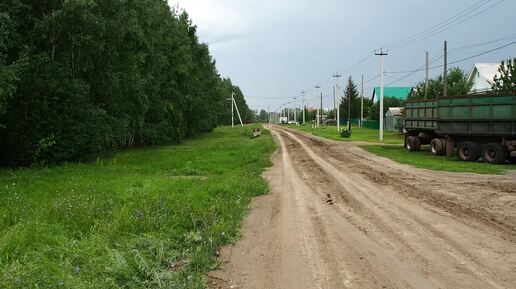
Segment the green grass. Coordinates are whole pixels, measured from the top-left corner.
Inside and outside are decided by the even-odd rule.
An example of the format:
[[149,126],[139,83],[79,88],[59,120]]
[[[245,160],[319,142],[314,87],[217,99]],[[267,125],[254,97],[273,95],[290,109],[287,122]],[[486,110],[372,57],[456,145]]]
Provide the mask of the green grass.
[[456,158],[448,158],[444,156],[433,156],[426,145],[423,147],[424,151],[414,152],[408,152],[403,146],[389,146],[367,145],[363,145],[362,148],[379,156],[385,157],[400,163],[411,165],[416,167],[440,171],[477,173],[484,174],[502,174],[511,170],[516,170],[516,165],[494,165],[476,162],[466,162],[460,161]]
[[203,273],[217,266],[216,253],[219,247],[238,238],[239,227],[252,197],[267,193],[268,185],[260,176],[263,170],[271,164],[269,158],[276,146],[269,132],[264,130],[261,138],[250,140],[250,127],[242,128],[220,128],[209,134],[187,141],[180,145],[129,150],[85,164],[70,164],[49,168],[31,168],[0,171],[0,288],[205,288]]
[[[379,143],[379,130],[364,128],[352,127],[352,133],[350,138],[342,138],[338,132],[336,126],[325,126],[323,125],[319,128],[313,128],[308,124],[304,126],[303,125],[297,126],[290,125],[289,127],[295,129],[305,132],[310,133],[317,136],[323,137],[334,140],[343,141],[358,141],[375,143]],[[384,144],[403,144],[404,140],[403,136],[391,131],[384,131]]]
[[[361,147],[368,151],[377,155],[391,159],[400,163],[411,165],[416,167],[440,171],[477,173],[486,174],[502,174],[508,171],[516,170],[516,165],[494,165],[482,163],[473,163],[460,161],[456,158],[451,158],[433,156],[430,152],[428,147],[424,145],[424,151],[416,152],[407,152],[403,146],[392,146],[392,144],[403,144],[404,140],[404,136],[391,131],[384,131],[384,144],[390,144],[389,146],[375,145],[362,145]],[[335,126],[322,126],[319,128],[313,128],[309,125],[303,126],[297,126],[289,125],[290,128],[295,129],[318,136],[334,140],[343,141],[354,141],[369,142],[378,144],[378,130],[353,127],[351,138],[342,138],[337,131]]]

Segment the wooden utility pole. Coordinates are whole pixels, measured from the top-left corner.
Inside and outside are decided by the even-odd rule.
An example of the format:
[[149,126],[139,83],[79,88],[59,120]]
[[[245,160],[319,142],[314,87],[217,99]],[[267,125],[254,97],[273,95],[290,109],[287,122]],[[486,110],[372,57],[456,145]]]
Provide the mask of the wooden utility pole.
[[448,73],[447,54],[447,41],[445,41],[444,44],[444,70],[443,79],[444,85],[443,92],[443,96],[446,97],[448,96],[448,77],[447,79]]
[[428,51],[426,51],[425,64],[425,99],[427,99],[428,92],[429,86],[429,55]]
[[364,76],[362,73],[361,80],[361,116],[360,125],[361,129],[363,127],[364,117]]
[[351,131],[352,127],[352,96],[350,95],[348,95],[348,130]]

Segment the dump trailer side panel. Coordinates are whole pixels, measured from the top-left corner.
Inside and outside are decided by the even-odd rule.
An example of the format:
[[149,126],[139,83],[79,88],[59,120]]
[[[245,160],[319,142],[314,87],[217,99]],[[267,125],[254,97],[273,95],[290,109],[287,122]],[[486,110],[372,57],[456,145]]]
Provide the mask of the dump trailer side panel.
[[516,155],[516,95],[470,95],[466,96],[441,98],[437,100],[420,100],[407,102],[405,108],[405,127],[407,131],[405,139],[405,146],[410,150],[418,150],[421,144],[430,144],[434,155],[442,155],[446,147],[446,155],[453,156],[456,148],[459,159],[467,161],[475,161],[481,158],[488,163],[501,163]]
[[439,134],[460,135],[497,136],[505,136],[516,137],[516,95],[512,96],[498,96],[494,95],[480,96],[475,95],[471,96],[442,98],[437,101],[433,100],[424,100],[407,102],[405,108],[405,126],[406,130],[434,131]]
[[428,130],[432,131],[438,129],[437,116],[437,101],[433,100],[424,100],[420,101],[407,102],[405,108],[405,129]]
[[507,137],[516,135],[516,96],[475,96],[439,99],[438,106],[438,127],[437,132],[441,134],[464,135],[489,136],[505,136]]

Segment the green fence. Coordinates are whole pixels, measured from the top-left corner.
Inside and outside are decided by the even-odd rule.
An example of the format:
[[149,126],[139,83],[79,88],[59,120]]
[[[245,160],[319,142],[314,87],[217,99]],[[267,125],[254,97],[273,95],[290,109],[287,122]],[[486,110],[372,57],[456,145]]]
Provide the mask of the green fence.
[[[363,128],[375,129],[379,129],[379,121],[377,120],[364,120]],[[358,119],[352,119],[352,125],[358,127],[359,125],[360,120]],[[340,123],[342,127],[347,125],[347,120],[341,119]]]
[[363,127],[371,129],[379,129],[379,121],[377,120],[365,120],[364,123]]

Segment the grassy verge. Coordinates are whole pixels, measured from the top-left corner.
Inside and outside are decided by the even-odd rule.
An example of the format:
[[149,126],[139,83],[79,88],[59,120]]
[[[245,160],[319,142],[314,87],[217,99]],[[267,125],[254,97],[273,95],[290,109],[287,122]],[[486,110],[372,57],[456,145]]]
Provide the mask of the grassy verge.
[[276,147],[269,132],[264,131],[261,138],[250,140],[250,127],[242,128],[219,128],[214,132],[176,146],[148,148],[127,151],[86,164],[71,164],[50,168],[38,168],[0,171],[0,288],[204,288],[203,272],[215,268],[217,248],[235,239],[251,198],[266,193],[268,189],[266,182],[259,176],[270,164],[269,156]]
[[380,156],[385,157],[400,163],[411,165],[416,167],[441,171],[478,173],[485,174],[502,174],[511,170],[516,170],[516,165],[494,165],[483,163],[475,163],[459,161],[457,158],[448,158],[444,156],[433,156],[427,147],[424,147],[425,150],[418,152],[409,152],[401,146],[387,146],[365,145],[361,147],[370,152]]
[[[379,143],[379,131],[374,129],[363,128],[353,127],[351,137],[349,138],[342,138],[337,131],[336,126],[322,126],[319,128],[313,128],[309,125],[305,125],[295,126],[291,125],[290,128],[296,129],[305,132],[310,133],[317,136],[323,137],[334,140],[343,141],[359,141],[375,143]],[[403,144],[404,140],[403,136],[391,131],[384,131],[384,144]]]

